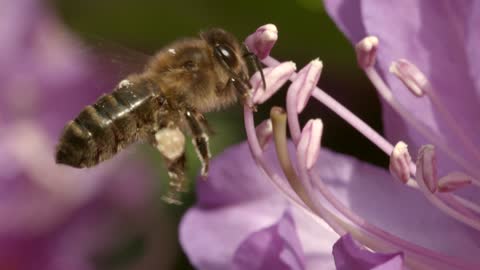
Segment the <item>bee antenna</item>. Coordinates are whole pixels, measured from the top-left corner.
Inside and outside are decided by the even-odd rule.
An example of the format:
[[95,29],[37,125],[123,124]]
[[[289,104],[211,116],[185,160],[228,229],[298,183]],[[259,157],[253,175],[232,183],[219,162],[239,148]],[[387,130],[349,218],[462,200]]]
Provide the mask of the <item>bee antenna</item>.
[[253,70],[252,74],[256,72],[260,72],[261,80],[262,78],[263,89],[266,90],[266,83],[265,76],[263,72],[262,65],[260,61],[256,55],[250,51],[246,45],[243,45],[242,48],[244,52],[243,57],[247,62],[248,66],[252,68]]
[[248,78],[243,78],[238,74],[235,73],[227,63],[224,58],[223,58],[221,53],[218,48],[217,46],[215,49],[215,56],[225,70],[228,72],[232,79],[243,84],[242,88],[247,89],[251,88],[250,82],[249,82]]

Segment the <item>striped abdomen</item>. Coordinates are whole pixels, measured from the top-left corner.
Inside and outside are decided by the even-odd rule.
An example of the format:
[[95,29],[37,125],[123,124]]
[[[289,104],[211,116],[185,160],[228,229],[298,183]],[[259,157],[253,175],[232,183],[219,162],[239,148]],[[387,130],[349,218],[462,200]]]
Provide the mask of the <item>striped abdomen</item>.
[[57,147],[56,162],[76,167],[91,167],[109,158],[128,145],[151,134],[157,121],[155,112],[160,108],[162,101],[153,85],[147,81],[140,81],[133,83],[124,80],[112,93],[100,97],[95,104],[87,106],[75,119],[67,124]]

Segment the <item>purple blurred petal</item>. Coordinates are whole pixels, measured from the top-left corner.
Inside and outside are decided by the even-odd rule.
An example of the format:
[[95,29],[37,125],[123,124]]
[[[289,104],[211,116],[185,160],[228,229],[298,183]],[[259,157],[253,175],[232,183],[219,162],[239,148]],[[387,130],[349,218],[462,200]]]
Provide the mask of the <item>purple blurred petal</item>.
[[79,53],[74,38],[66,31],[47,7],[48,2],[33,0],[0,1],[0,79],[2,83],[0,94],[0,195],[0,268],[25,270],[32,269],[58,270],[63,269],[82,270],[95,269],[93,258],[99,253],[108,252],[119,239],[131,236],[127,233],[137,233],[145,229],[149,221],[146,216],[153,193],[152,182],[148,170],[137,161],[127,160],[125,156],[132,156],[131,151],[125,151],[111,160],[89,170],[80,170],[54,164],[54,151],[57,138],[66,122],[100,94],[97,89],[90,87],[94,78],[87,67],[87,61],[90,56]]
[[324,0],[323,2],[328,13],[335,21],[337,25],[351,42],[355,44],[367,36],[366,31],[364,26],[360,7],[361,3],[361,0]]
[[478,31],[478,27],[480,24],[480,1],[473,1],[469,17],[467,18],[465,42],[466,42],[467,61],[469,62],[470,71],[470,75],[475,84],[477,96],[480,100],[480,49],[480,31]]
[[293,218],[289,212],[285,212],[279,221],[271,226],[250,234],[240,245],[235,252],[233,259],[233,269],[239,270],[243,269],[254,270],[268,269],[289,270],[298,270],[305,269],[305,260],[303,251],[297,235],[296,229]]
[[343,236],[337,241],[333,247],[333,253],[337,270],[369,270],[373,269],[378,270],[403,270],[403,257],[402,253],[393,253],[389,254],[383,253],[375,253],[362,248],[357,245],[349,234]]

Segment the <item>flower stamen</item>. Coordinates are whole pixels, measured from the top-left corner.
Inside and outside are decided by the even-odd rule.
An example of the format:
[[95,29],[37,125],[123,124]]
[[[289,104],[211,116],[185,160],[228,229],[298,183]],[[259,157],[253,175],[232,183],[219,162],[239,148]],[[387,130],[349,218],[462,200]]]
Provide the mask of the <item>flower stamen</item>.
[[[287,176],[291,178],[297,187],[291,186],[295,190],[303,189],[301,201],[294,195],[291,189],[285,188],[283,179],[274,173],[263,158],[263,151],[257,151],[260,147],[254,131],[253,112],[246,106],[244,110],[247,134],[249,141],[253,143],[252,152],[258,164],[267,174],[269,178],[282,192],[288,199],[309,213],[321,218],[336,232],[341,235],[347,232],[351,233],[354,238],[363,244],[377,251],[396,251],[401,250],[405,253],[408,266],[417,269],[477,269],[478,265],[471,264],[445,255],[404,240],[381,229],[369,223],[348,208],[333,195],[319,177],[315,170],[311,170],[320,149],[320,132],[313,130],[314,122],[309,122],[305,127],[302,133],[298,120],[298,115],[306,102],[302,100],[299,106],[298,95],[294,95],[295,91],[289,90],[287,97],[287,111],[288,119],[285,119],[285,114],[282,109],[275,111],[282,117],[278,123],[273,120],[276,116],[272,114],[273,131],[278,157]],[[432,161],[434,156],[430,151],[423,153],[423,167],[419,166],[419,173],[409,158],[406,146],[394,153],[395,148],[386,140],[365,123],[319,88],[315,86],[313,90],[306,91],[307,97],[311,95],[331,109],[373,142],[388,155],[392,155],[392,159],[399,159],[402,163],[397,168],[403,182],[410,174],[422,176],[421,180],[417,179],[420,189],[429,200],[437,207],[458,220],[478,229],[479,220],[475,219],[473,213],[468,214],[450,206],[445,201],[458,203],[467,210],[469,202],[452,194],[434,194],[429,190],[441,188],[437,180],[435,167]],[[375,87],[383,83],[383,92],[388,99],[404,110],[393,97],[391,92],[380,77],[372,67],[375,60],[375,53],[378,43],[374,43],[370,49],[363,46],[365,55],[365,72],[371,71],[373,77],[377,75]],[[295,143],[297,152],[297,166],[292,165],[288,153],[286,134],[286,124],[287,120]],[[316,198],[318,191],[343,217],[333,213]],[[307,72],[303,69],[298,74],[292,73],[289,79],[295,84],[301,84],[300,78]],[[280,63],[268,55],[262,61],[268,66],[276,67]],[[313,149],[311,154],[307,153],[316,143],[319,150]],[[426,186],[425,178],[429,180],[430,188]],[[473,209],[479,206],[471,205]]]
[[272,122],[271,119],[266,119],[268,120],[264,120],[261,124],[256,127],[256,133],[261,149],[264,150],[266,146],[271,140],[273,132]]
[[449,205],[443,200],[433,194],[437,189],[437,184],[438,184],[436,167],[435,162],[435,151],[433,145],[424,145],[419,151],[417,162],[417,169],[416,176],[420,189],[428,200],[434,205],[445,213],[463,223],[475,229],[480,230],[480,218],[476,216],[472,216],[465,213],[464,209],[455,207],[455,205]]
[[441,114],[444,119],[445,119],[446,123],[459,138],[466,150],[471,152],[475,157],[480,160],[480,152],[477,147],[459,125],[447,108],[436,94],[432,86],[426,77],[417,66],[405,59],[401,59],[393,62],[390,67],[390,72],[396,75],[415,96],[420,97],[427,95],[434,106]]
[[356,44],[355,49],[357,57],[357,62],[361,68],[365,69],[366,68],[371,67],[375,64],[376,60],[376,56],[379,42],[378,38],[374,36],[368,36],[366,37]]
[[408,151],[408,147],[404,142],[400,141],[396,145],[390,156],[389,170],[392,175],[403,183],[406,184],[410,179],[411,172],[410,171],[411,157]]
[[395,111],[406,121],[432,143],[442,150],[453,160],[465,170],[476,177],[476,178],[473,183],[480,185],[480,181],[476,179],[480,179],[480,170],[474,166],[464,158],[451,149],[449,145],[422,122],[418,121],[416,117],[402,106],[394,97],[390,89],[375,69],[370,67],[363,70],[372,83],[379,94],[388,105]]
[[289,88],[287,94],[287,103],[288,123],[290,128],[290,132],[294,143],[298,144],[301,134],[299,122],[293,122],[290,120],[295,119],[295,115],[303,110],[320,77],[323,66],[322,62],[317,59],[312,61],[296,74],[292,75],[292,83]]

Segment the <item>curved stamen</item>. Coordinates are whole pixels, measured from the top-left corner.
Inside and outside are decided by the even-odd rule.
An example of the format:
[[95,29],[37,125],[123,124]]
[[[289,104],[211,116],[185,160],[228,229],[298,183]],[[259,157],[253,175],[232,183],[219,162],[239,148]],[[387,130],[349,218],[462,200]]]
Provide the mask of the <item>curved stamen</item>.
[[[291,78],[292,83],[289,88],[287,94],[287,111],[293,115],[289,115],[288,120],[295,116],[291,113],[300,113],[304,108],[312,92],[315,88],[317,83],[320,78],[321,71],[323,67],[322,62],[317,59],[312,61],[296,74],[292,75]],[[289,121],[290,130],[292,139],[295,144],[299,144],[298,143],[300,136],[300,127],[297,123],[292,123]]]
[[[271,169],[265,161],[254,131],[253,114],[246,106],[244,110],[247,133],[253,154],[258,164],[267,174],[276,187],[280,189],[285,196],[307,212],[321,218],[339,234],[349,232],[358,240],[365,245],[379,251],[404,250],[408,257],[408,266],[417,269],[479,269],[480,265],[476,265],[443,255],[401,239],[368,223],[360,217],[353,213],[330,193],[320,178],[310,170],[312,162],[308,160],[307,156],[312,156],[307,153],[310,140],[301,136],[309,136],[309,130],[302,134],[298,120],[298,114],[302,109],[298,109],[297,95],[293,95],[294,91],[289,91],[287,103],[288,120],[292,135],[297,146],[297,154],[299,173],[298,177],[289,158],[285,158],[288,154],[285,128],[286,123],[285,119],[276,122],[272,127],[280,132],[274,132],[275,143],[281,166],[287,176],[289,183],[293,182],[292,189],[297,190],[303,189],[301,198],[304,202],[300,201],[292,194],[292,190],[285,187],[285,181]],[[393,154],[394,147],[386,140],[344,107],[317,87],[314,89],[312,95],[347,121],[388,155]],[[478,206],[460,197],[450,194],[433,194],[426,188],[424,171],[418,171],[413,162],[406,160],[402,166],[405,175],[409,175],[406,167],[410,167],[410,173],[421,175],[423,179],[418,179],[419,185],[424,184],[420,188],[423,192],[428,191],[430,196],[442,203],[462,221],[467,217],[476,222],[473,218],[474,214],[468,211],[473,209],[480,210]],[[319,203],[321,202],[313,196],[315,190],[323,195],[349,222],[345,222]],[[371,69],[375,59],[374,55],[365,54],[365,70]],[[462,166],[466,166],[476,172],[474,168],[462,157],[457,155],[454,160]],[[266,65],[276,66],[280,63],[269,56],[262,60]],[[431,176],[430,188],[440,186],[433,173],[427,174]],[[391,92],[382,80],[386,89],[385,94],[388,99],[395,101]],[[295,83],[301,74],[303,70],[298,75],[294,73],[288,78]],[[452,150],[438,137],[432,141],[445,144],[447,150]],[[409,176],[409,186],[419,188]],[[445,186],[456,185],[460,182],[447,182]],[[427,126],[423,127],[421,122],[419,127],[431,132]],[[379,45],[373,42],[370,50]],[[452,156],[456,154],[452,151],[446,153]],[[380,78],[379,74],[372,74]],[[441,205],[440,210],[446,208]]]
[[[321,179],[317,177],[318,181],[314,181],[311,170],[308,170],[306,155],[300,152],[297,156],[300,173],[300,182],[304,183],[306,182],[316,186],[320,192],[327,200],[333,206],[343,215],[353,222],[354,225],[371,234],[381,240],[387,243],[395,249],[403,251],[417,259],[423,260],[427,259],[429,264],[441,262],[455,265],[457,264],[461,264],[455,267],[460,267],[462,263],[453,258],[448,258],[433,251],[406,241],[379,228],[352,212],[349,208],[345,206],[330,192]],[[298,114],[295,113],[295,119],[290,119],[289,123],[293,123],[299,125]],[[466,269],[476,269],[467,264],[462,266]],[[307,190],[308,195],[312,196],[311,191]],[[315,202],[317,200],[310,198],[311,201]],[[382,251],[388,251],[386,250],[379,249]]]
[[384,100],[388,104],[405,120],[431,142],[432,142],[447,154],[448,156],[476,178],[473,183],[480,187],[480,170],[474,166],[450,148],[446,142],[434,133],[433,133],[431,129],[419,121],[394,98],[391,91],[378,73],[374,68],[370,67],[363,70],[365,73],[375,87],[377,91]]
[[417,163],[417,167],[416,178],[421,190],[425,196],[431,203],[444,212],[463,223],[470,226],[475,229],[480,230],[480,218],[472,218],[453,208],[437,197],[432,194],[436,191],[437,187],[437,181],[435,161],[435,152],[434,147],[430,145],[420,147]]
[[320,213],[315,213],[309,208],[293,193],[291,191],[282,179],[283,178],[274,172],[276,171],[269,167],[264,158],[263,153],[255,133],[255,128],[252,110],[246,105],[244,107],[244,123],[245,125],[248,143],[252,154],[259,168],[264,171],[268,178],[272,183],[275,188],[293,205],[298,207],[301,209],[314,220],[322,226],[329,227],[334,230],[337,234],[342,235],[346,233],[344,229],[338,225],[340,221],[332,221],[330,217],[325,217]]
[[406,86],[410,90],[418,97],[422,97],[425,93],[429,98],[434,106],[440,113],[446,122],[447,126],[459,137],[459,140],[466,150],[472,154],[476,159],[480,160],[480,152],[477,146],[473,143],[471,139],[463,130],[445,105],[437,95],[432,86],[428,80],[418,67],[417,67],[412,63],[405,59],[401,59],[393,62],[391,66],[390,71],[398,77]]
[[[342,118],[378,147],[385,153],[390,156],[395,147],[353,113],[318,87],[317,86],[311,95]],[[442,194],[442,196],[434,194],[431,196],[438,196],[437,201],[441,199],[455,206],[454,209],[460,212],[466,213],[462,208],[467,208],[475,211],[476,210],[480,209],[480,206],[456,195],[452,194]],[[290,133],[293,136],[296,132],[296,127],[299,131],[299,123],[291,120],[295,118],[295,109],[296,96],[292,94],[289,96],[290,90],[287,95],[287,110]],[[270,56],[264,59],[264,63],[267,65],[277,66],[279,62]],[[417,182],[413,178],[409,178],[408,182],[405,184],[409,187],[419,189]],[[412,162],[410,162],[410,171],[412,175],[416,175],[416,165]],[[293,73],[290,78],[291,81],[299,74]],[[288,99],[290,97],[292,97],[292,101]]]

